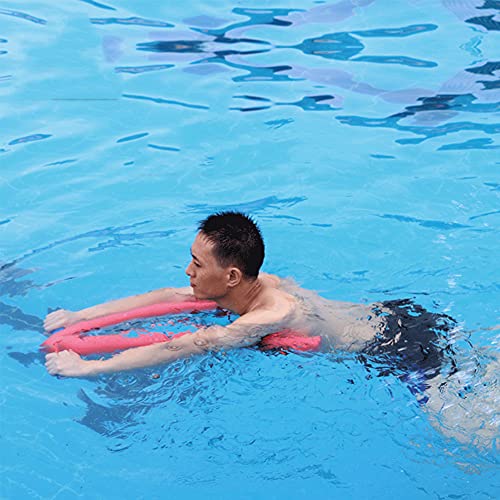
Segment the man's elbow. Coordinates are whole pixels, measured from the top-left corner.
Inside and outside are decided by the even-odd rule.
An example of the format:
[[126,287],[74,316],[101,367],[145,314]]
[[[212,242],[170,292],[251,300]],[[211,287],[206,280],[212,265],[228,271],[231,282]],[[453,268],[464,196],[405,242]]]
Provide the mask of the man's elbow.
[[194,355],[204,354],[212,349],[206,339],[201,338],[195,335],[186,335],[180,338],[162,344],[162,351],[168,353],[167,355],[175,359],[188,357]]

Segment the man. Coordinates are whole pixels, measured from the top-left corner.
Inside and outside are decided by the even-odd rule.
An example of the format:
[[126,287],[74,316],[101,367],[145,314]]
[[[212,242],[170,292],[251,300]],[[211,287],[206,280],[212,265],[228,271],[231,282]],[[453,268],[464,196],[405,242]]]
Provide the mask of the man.
[[[433,394],[434,411],[440,412],[439,392],[443,384],[443,367],[447,365],[447,375],[456,371],[453,358],[445,355],[450,350],[445,336],[454,326],[454,321],[446,315],[431,313],[408,301],[393,301],[369,305],[330,301],[322,298],[313,292],[302,289],[290,281],[259,272],[264,259],[264,245],[260,231],[252,219],[238,212],[222,212],[210,216],[200,223],[191,251],[192,258],[186,270],[191,287],[178,289],[166,288],[88,308],[77,312],[61,310],[49,314],[45,321],[45,330],[50,331],[81,321],[166,301],[175,302],[190,300],[214,300],[220,307],[231,311],[240,317],[228,326],[211,326],[168,342],[130,349],[104,360],[84,360],[74,352],[49,353],[46,357],[46,365],[50,374],[72,377],[89,376],[168,363],[183,358],[213,350],[224,350],[258,344],[266,335],[286,329],[298,330],[307,335],[321,335],[323,349],[337,349],[359,352],[361,360],[371,367],[374,359],[380,361],[384,371],[392,373],[405,381],[422,402],[427,403],[429,394]],[[493,421],[493,434],[497,427]],[[492,433],[487,429],[489,440]]]
[[[395,351],[409,341],[400,329],[415,328],[415,321],[402,306],[404,301],[367,305],[330,301],[319,297],[316,293],[299,288],[293,282],[259,272],[264,259],[264,243],[259,229],[249,217],[237,212],[225,212],[212,215],[200,223],[199,230],[191,249],[192,258],[186,272],[190,279],[190,287],[178,289],[166,288],[96,306],[77,312],[61,310],[48,314],[44,327],[49,331],[80,321],[161,302],[178,302],[188,300],[213,300],[221,307],[236,314],[240,317],[227,327],[215,326],[201,330],[168,343],[132,349],[104,361],[84,361],[77,355],[67,351],[47,355],[47,366],[49,373],[67,376],[88,376],[166,363],[206,351],[249,346],[256,344],[266,335],[285,329],[299,330],[310,335],[321,335],[324,347],[366,353]],[[443,315],[433,315],[416,306],[411,306],[418,309],[420,322],[427,320],[426,328],[415,333],[410,347],[404,345],[406,351],[425,351],[425,362],[431,360],[432,370],[439,368],[442,357],[439,353],[436,333],[430,329],[439,325],[445,332],[450,328]],[[411,359],[416,369],[420,368],[416,359]]]
[[[188,300],[213,300],[221,307],[236,314],[240,317],[227,327],[213,326],[165,343],[128,350],[107,360],[97,361],[84,361],[74,353],[66,351],[47,354],[47,368],[51,374],[77,377],[144,367],[164,363],[210,350],[228,349],[255,345],[266,335],[285,329],[299,330],[309,335],[321,335],[324,347],[353,351],[376,352],[384,345],[386,350],[400,344],[401,332],[388,337],[384,332],[404,315],[403,308],[395,302],[371,306],[326,300],[314,293],[300,288],[290,281],[259,272],[264,259],[264,243],[259,229],[249,217],[237,212],[224,212],[212,215],[200,223],[199,230],[191,249],[192,258],[186,272],[190,279],[190,287],[178,289],[166,288],[88,308],[78,312],[59,310],[48,315],[45,321],[46,330],[51,331],[79,321],[166,301],[177,302]],[[432,343],[437,335],[428,328],[415,339],[413,350],[429,350],[434,369],[438,367],[441,359]],[[421,313],[431,318],[433,327],[444,316],[432,315],[421,309]]]

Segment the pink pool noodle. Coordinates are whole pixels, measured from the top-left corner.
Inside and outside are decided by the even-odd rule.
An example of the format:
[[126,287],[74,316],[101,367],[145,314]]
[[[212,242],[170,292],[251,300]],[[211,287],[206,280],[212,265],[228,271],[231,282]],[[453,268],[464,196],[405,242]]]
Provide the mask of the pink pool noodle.
[[[193,312],[213,309],[217,307],[215,302],[207,301],[188,301],[176,303],[163,303],[132,309],[128,311],[103,316],[90,320],[78,322],[51,335],[42,345],[42,349],[48,352],[57,352],[65,350],[71,350],[81,355],[108,353],[135,347],[139,347],[172,340],[189,332],[183,332],[169,336],[163,333],[153,332],[132,337],[122,334],[117,334],[97,336],[86,336],[80,335],[84,332],[117,324],[134,319],[175,314],[188,311]],[[321,342],[321,336],[309,337],[290,329],[264,336],[259,345],[262,350],[274,349],[317,350]]]

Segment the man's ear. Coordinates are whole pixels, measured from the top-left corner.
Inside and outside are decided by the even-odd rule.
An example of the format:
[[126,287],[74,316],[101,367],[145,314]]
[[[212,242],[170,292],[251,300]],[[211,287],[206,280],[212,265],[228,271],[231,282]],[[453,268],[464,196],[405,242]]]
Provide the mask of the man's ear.
[[234,287],[238,285],[241,281],[243,276],[241,270],[235,267],[233,267],[229,269],[229,273],[228,286],[230,287]]

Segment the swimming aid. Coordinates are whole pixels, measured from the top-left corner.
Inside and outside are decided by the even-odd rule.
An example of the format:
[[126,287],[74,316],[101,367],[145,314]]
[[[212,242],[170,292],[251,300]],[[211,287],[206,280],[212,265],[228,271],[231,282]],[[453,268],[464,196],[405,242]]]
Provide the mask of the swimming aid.
[[[86,355],[107,353],[169,341],[190,333],[186,332],[169,335],[157,332],[150,332],[132,337],[122,334],[113,334],[97,336],[84,336],[85,332],[121,323],[129,320],[187,312],[194,313],[204,310],[212,310],[217,307],[216,303],[211,301],[186,301],[177,303],[161,303],[132,309],[124,312],[111,314],[90,320],[78,322],[52,334],[47,340],[42,343],[41,348],[47,352],[59,352],[65,350],[71,350],[80,355]],[[321,336],[307,337],[300,332],[288,329],[265,336],[259,343],[259,348],[263,350],[279,349],[283,350],[314,351],[319,349],[321,342]]]

